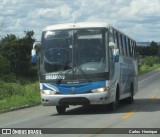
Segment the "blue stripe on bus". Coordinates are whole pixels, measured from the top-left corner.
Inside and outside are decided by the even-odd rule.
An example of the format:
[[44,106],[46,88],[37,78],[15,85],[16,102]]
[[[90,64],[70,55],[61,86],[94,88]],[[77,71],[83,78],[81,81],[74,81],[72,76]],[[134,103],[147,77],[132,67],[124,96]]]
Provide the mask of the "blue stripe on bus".
[[91,90],[103,87],[107,86],[106,85],[106,81],[98,81],[96,82],[83,83],[77,84],[58,84],[52,83],[48,84],[47,82],[47,84],[43,83],[42,86],[43,84],[43,89],[46,90],[53,90],[54,88],[54,87],[59,90],[60,93],[67,94],[73,94],[72,91],[73,87],[75,90],[75,94],[78,94],[87,92]]

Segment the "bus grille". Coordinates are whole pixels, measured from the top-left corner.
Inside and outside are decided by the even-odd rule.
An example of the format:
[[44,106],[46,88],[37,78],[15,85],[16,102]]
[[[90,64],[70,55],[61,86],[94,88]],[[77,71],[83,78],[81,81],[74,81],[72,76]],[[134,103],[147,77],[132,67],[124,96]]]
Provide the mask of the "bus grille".
[[70,97],[68,98],[64,98],[60,99],[59,104],[60,105],[89,105],[90,103],[90,102],[87,98],[81,97],[76,97],[72,98]]

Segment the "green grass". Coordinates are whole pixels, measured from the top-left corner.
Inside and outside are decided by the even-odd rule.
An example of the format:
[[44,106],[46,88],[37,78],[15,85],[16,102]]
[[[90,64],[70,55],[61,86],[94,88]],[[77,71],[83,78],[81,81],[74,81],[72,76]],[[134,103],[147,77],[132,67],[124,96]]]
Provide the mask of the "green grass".
[[148,72],[156,69],[160,67],[160,57],[154,56],[147,56],[149,57],[145,57],[143,60],[143,61],[139,67],[139,71],[138,69],[140,75]]
[[4,93],[0,95],[0,111],[4,111],[9,110],[16,107],[20,107],[28,105],[28,106],[32,105],[36,105],[40,104],[39,86],[38,82],[36,82],[32,84],[23,85],[16,83],[2,83],[1,81],[0,86],[0,93]]
[[151,67],[148,66],[144,64],[145,65],[140,66],[139,69],[139,73],[140,75],[145,73],[149,72],[158,68],[160,68],[160,64],[155,64]]

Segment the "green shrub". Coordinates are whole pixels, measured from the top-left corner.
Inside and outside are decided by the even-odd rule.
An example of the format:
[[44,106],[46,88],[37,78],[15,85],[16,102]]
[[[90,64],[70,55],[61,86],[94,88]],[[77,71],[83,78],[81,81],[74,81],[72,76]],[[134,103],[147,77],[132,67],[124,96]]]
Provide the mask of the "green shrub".
[[150,67],[151,67],[155,64],[160,64],[160,57],[154,56],[148,56],[150,57],[145,57],[143,61],[142,60],[142,65],[145,64],[149,66]]
[[148,65],[144,64],[139,67],[139,72],[140,74],[143,73],[147,72],[149,69]]
[[17,95],[24,96],[25,92],[24,90],[25,90],[23,86],[19,84],[15,83],[1,83],[0,86],[0,95],[1,93],[0,99],[5,99],[3,98],[14,96],[12,95]]
[[40,83],[36,82],[29,84],[23,85],[16,83],[6,83],[2,81],[0,83],[0,110],[7,110],[11,108],[16,107],[27,105],[35,105],[40,104],[39,84]]
[[149,57],[145,57],[139,67],[139,74],[142,74],[152,70],[156,69],[160,67],[160,57],[156,56],[147,56]]

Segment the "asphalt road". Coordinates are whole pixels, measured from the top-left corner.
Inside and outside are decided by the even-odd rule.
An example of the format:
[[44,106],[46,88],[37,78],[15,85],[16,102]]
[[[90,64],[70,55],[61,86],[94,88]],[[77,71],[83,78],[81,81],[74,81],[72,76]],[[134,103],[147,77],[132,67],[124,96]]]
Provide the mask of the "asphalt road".
[[[126,104],[125,102],[121,102],[118,109],[112,113],[106,106],[92,106],[88,107],[76,106],[72,106],[68,109],[67,109],[66,113],[62,115],[58,115],[56,111],[55,107],[51,106],[48,107],[38,106],[24,109],[5,113],[0,114],[0,128],[98,128],[94,129],[94,133],[99,133],[97,134],[64,134],[42,135],[45,136],[54,136],[83,137],[107,137],[105,136],[114,137],[135,137],[140,136],[150,137],[150,134],[118,134],[120,135],[114,134],[101,134],[105,131],[97,129],[100,128],[141,128],[160,128],[160,69],[155,71],[139,76],[139,91],[134,98],[135,98],[135,102],[132,104]],[[1,136],[8,137],[12,135],[0,135]],[[160,137],[160,134],[156,134],[155,137]],[[16,134],[11,136],[17,136]],[[37,136],[36,134],[31,136]],[[115,132],[116,134],[116,129]]]

